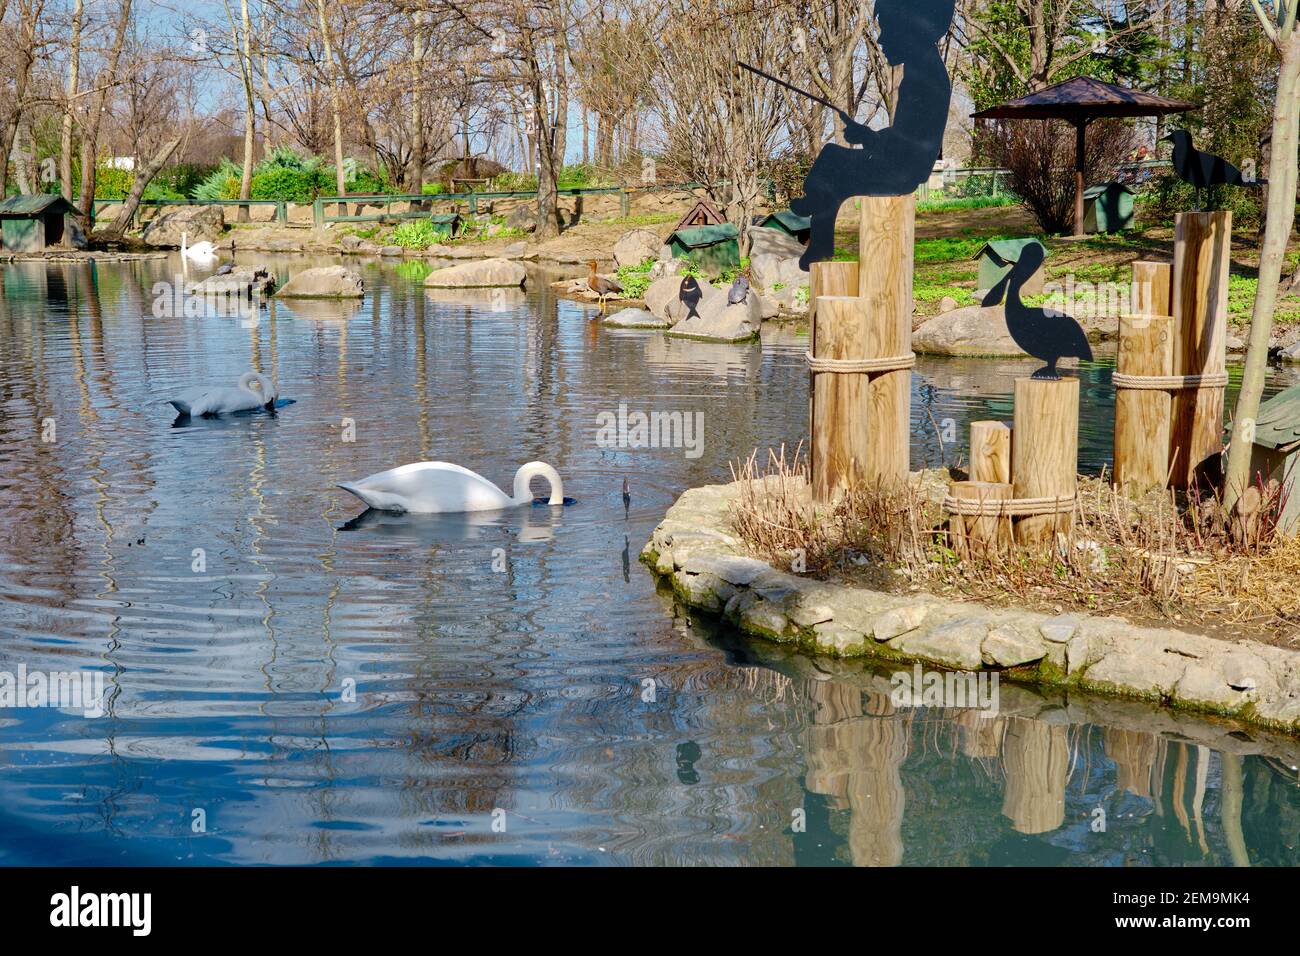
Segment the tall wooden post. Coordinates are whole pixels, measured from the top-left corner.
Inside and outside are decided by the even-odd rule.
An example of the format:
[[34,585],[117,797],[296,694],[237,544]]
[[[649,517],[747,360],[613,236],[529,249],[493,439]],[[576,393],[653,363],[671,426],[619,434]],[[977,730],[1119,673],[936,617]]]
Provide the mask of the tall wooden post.
[[[1226,340],[1231,230],[1231,213],[1228,209],[1208,212],[1181,213],[1176,216],[1171,312],[1174,318],[1173,371],[1175,375],[1221,375],[1226,372]],[[1172,486],[1186,489],[1198,474],[1218,472],[1218,460],[1223,448],[1224,385],[1177,390],[1173,400],[1171,431],[1171,456],[1173,463]]]
[[1011,482],[1012,429],[1007,423],[998,421],[976,421],[970,423],[970,461],[969,476],[971,482],[984,482],[1007,483]]
[[856,297],[858,293],[858,263],[853,261],[825,261],[812,263],[810,269],[809,296],[809,322],[815,322],[817,298],[822,296],[833,297]]
[[1151,315],[1160,316],[1171,315],[1172,291],[1172,267],[1170,263],[1140,260],[1133,262],[1132,297],[1131,310],[1134,315]]
[[1075,378],[1047,379],[1021,378],[1014,382],[1014,439],[1012,451],[1012,478],[1014,498],[1018,500],[1056,498],[1066,499],[1061,512],[1020,517],[1015,520],[1015,539],[1020,545],[1052,541],[1056,532],[1068,532],[1071,523],[1070,502],[1076,493],[1079,401],[1079,380]]
[[[873,358],[911,356],[912,333],[915,199],[912,194],[894,197],[861,197],[860,202],[858,295],[865,301],[870,321],[868,355]],[[872,374],[869,392],[871,427],[873,448],[865,476],[869,483],[900,484],[906,481],[909,470],[910,446],[909,440],[911,371],[912,361],[895,368]]]
[[1172,317],[1161,315],[1125,315],[1120,317],[1120,330],[1116,372],[1114,447],[1114,479],[1116,484],[1131,494],[1140,494],[1154,487],[1164,487],[1169,477],[1170,431],[1173,398],[1170,391],[1164,389],[1124,387],[1120,376],[1168,376],[1172,374],[1173,352]]
[[823,296],[818,299],[817,319],[812,328],[810,353],[813,357],[810,417],[810,465],[814,499],[823,502],[832,501],[843,490],[864,480],[870,451],[870,439],[868,419],[869,372],[818,371],[815,362],[822,360],[842,361],[866,358],[870,347],[865,301],[855,296]]

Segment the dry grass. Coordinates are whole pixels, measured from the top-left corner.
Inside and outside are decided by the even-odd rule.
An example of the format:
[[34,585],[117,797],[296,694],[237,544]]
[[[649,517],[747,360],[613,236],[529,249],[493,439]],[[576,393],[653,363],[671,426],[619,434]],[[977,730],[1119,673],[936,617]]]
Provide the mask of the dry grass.
[[1041,546],[986,547],[963,557],[953,545],[939,501],[947,482],[941,473],[929,473],[902,490],[855,489],[832,506],[813,506],[808,490],[806,459],[783,448],[761,464],[755,456],[732,465],[733,478],[744,483],[729,518],[750,552],[782,567],[801,567],[816,577],[834,577],[892,591],[921,590],[994,604],[1057,612],[1075,610],[1198,629],[1226,638],[1247,636],[1285,646],[1300,646],[1300,541],[1274,535],[1273,523],[1281,504],[1275,488],[1260,489],[1259,508],[1249,526],[1225,527],[1215,501],[1157,491],[1132,499],[1116,491],[1105,476],[1079,479],[1079,501],[1068,532]]

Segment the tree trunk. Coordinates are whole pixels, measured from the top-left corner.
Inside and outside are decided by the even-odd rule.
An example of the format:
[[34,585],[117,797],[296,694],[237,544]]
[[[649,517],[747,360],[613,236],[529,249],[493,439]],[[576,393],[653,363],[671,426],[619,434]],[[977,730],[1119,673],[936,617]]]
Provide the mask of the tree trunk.
[[59,170],[61,191],[65,199],[72,202],[73,196],[72,167],[72,147],[74,116],[74,102],[78,93],[80,61],[80,50],[84,4],[82,0],[75,0],[69,45],[69,60],[65,94],[60,142],[60,157]]
[[181,137],[178,136],[166,142],[144,169],[137,168],[131,188],[121,210],[110,226],[101,231],[95,233],[95,239],[102,241],[119,241],[133,219],[144,191],[158,172],[180,145]]
[[[333,46],[327,22],[325,6],[326,0],[316,0],[319,24],[322,36],[323,48],[331,90],[331,108],[333,124],[333,140],[335,164],[335,174],[337,195],[341,197],[346,196],[346,176],[344,168],[339,80],[338,71],[333,52]],[[340,215],[346,215],[346,202],[339,202],[338,211]]]
[[1281,273],[1287,243],[1294,224],[1297,171],[1297,110],[1300,105],[1300,34],[1293,29],[1278,42],[1281,57],[1272,125],[1272,150],[1268,169],[1269,187],[1264,234],[1242,383],[1235,408],[1223,498],[1224,516],[1230,515],[1238,499],[1251,482],[1249,467],[1256,419],[1264,388],[1268,348]]
[[97,176],[98,136],[101,120],[104,114],[109,88],[115,84],[118,68],[130,18],[132,0],[122,0],[114,41],[98,94],[87,113],[83,128],[82,151],[81,190],[79,201],[79,211],[84,231],[89,235]]
[[[254,160],[256,107],[252,74],[253,69],[250,37],[251,27],[248,0],[240,0],[242,37],[242,52],[238,54],[240,58],[240,67],[245,97],[245,119],[243,161],[239,198],[245,200],[250,199]],[[239,206],[237,214],[237,222],[250,222],[250,206]]]

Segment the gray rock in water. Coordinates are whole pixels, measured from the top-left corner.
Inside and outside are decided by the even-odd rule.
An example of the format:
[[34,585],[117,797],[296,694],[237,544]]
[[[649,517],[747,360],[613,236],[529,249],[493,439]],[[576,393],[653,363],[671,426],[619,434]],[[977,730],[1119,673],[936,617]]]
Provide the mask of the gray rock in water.
[[948,355],[1017,356],[1026,354],[1013,340],[1007,327],[1003,307],[970,306],[955,310],[927,321],[914,331],[912,337],[912,349],[919,353]]
[[[701,288],[707,290],[697,309],[698,315],[691,318],[681,318],[666,334],[673,336],[720,342],[742,342],[757,339],[761,323],[761,309],[756,296],[750,296],[744,302],[732,305],[727,303],[726,294],[705,283]],[[679,300],[668,303],[669,318],[676,314],[684,315],[685,307]]]
[[603,321],[604,325],[616,328],[660,329],[670,327],[671,323],[667,320],[659,317],[645,309],[625,308],[606,317]]
[[425,288],[520,288],[525,284],[527,273],[524,267],[516,262],[501,257],[464,263],[435,270],[425,280]]
[[647,259],[656,259],[663,243],[656,233],[647,229],[639,228],[624,233],[615,243],[612,250],[614,259],[619,267],[635,266]]
[[282,298],[361,298],[364,294],[364,286],[360,275],[352,270],[342,266],[328,266],[308,269],[294,275],[276,295]]
[[201,241],[220,242],[225,228],[224,215],[221,206],[187,206],[160,213],[145,226],[142,232],[142,239],[146,244],[157,247],[180,247],[181,237],[185,233],[187,244],[192,245]]

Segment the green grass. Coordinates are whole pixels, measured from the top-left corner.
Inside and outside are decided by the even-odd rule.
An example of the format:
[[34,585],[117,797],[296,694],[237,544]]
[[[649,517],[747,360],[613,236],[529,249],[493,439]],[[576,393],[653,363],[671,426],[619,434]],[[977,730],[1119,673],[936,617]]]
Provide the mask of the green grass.
[[920,201],[916,204],[916,212],[926,212],[947,211],[963,209],[994,208],[1017,205],[1018,201],[1014,196],[1005,194],[996,196],[941,197]]

